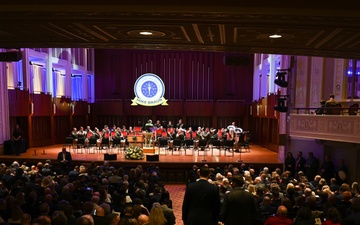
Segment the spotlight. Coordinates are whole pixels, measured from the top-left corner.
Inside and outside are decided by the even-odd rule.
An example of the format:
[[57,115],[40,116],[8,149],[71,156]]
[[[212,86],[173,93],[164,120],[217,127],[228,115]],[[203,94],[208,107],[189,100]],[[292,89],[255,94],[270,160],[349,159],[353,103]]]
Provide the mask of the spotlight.
[[286,112],[288,111],[288,107],[286,106],[285,105],[286,99],[287,101],[286,97],[281,97],[277,99],[277,104],[278,105],[274,106],[274,110],[280,112]]
[[278,73],[277,71],[276,78],[274,81],[274,83],[281,87],[288,87],[288,83],[285,79],[285,75],[288,73],[284,71],[279,71]]

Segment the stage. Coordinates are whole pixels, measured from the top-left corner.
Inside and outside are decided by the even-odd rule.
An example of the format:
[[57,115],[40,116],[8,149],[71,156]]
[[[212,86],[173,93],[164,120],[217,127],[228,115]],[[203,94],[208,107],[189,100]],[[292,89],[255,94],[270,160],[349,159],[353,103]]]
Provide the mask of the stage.
[[[151,153],[145,153],[144,159],[140,160],[130,160],[125,158],[124,149],[119,147],[101,149],[101,150],[95,147],[87,148],[72,148],[72,146],[66,146],[67,150],[71,152],[73,161],[73,165],[82,164],[89,164],[92,162],[99,164],[103,163],[106,157],[110,156],[112,158],[116,157],[116,159],[109,159],[109,163],[120,163],[125,166],[129,166],[141,164],[154,163],[159,164],[160,167],[171,168],[190,168],[194,164],[200,165],[206,163],[210,165],[225,165],[243,162],[249,165],[253,165],[256,167],[264,166],[275,167],[282,167],[282,163],[278,158],[277,153],[276,153],[258,145],[251,145],[249,149],[241,149],[241,152],[234,152],[233,154],[229,151],[222,148],[206,148],[205,151],[197,150],[190,148],[185,151],[184,147],[177,151],[172,151],[165,148],[161,148],[155,147]],[[40,161],[44,161],[48,159],[52,160],[52,163],[56,164],[57,155],[61,150],[64,145],[54,145],[44,147],[30,148],[19,156],[11,155],[1,155],[0,157],[2,162],[10,163],[16,160],[20,162],[27,162],[27,164],[35,164]]]

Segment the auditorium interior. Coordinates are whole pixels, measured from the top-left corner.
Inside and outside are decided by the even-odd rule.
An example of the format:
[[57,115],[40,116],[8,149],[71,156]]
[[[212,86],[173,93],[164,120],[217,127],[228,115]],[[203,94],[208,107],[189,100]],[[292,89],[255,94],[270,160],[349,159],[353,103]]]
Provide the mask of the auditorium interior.
[[[156,0],[118,3],[114,1],[75,3],[68,0],[47,2],[38,0],[30,6],[23,0],[13,2],[5,1],[0,8],[0,139],[1,161],[9,163],[15,160],[25,160],[30,163],[50,158],[54,160],[62,147],[68,148],[79,163],[101,162],[105,160],[129,166],[153,163],[159,164],[167,174],[167,182],[186,183],[186,167],[190,170],[193,164],[219,166],[244,163],[258,167],[282,168],[286,153],[302,151],[304,156],[311,151],[322,164],[326,155],[331,156],[336,167],[341,158],[349,169],[348,181],[360,180],[360,117],[358,110],[360,95],[360,44],[359,39],[360,15],[352,5],[335,2],[321,1],[303,2],[240,2],[231,0],[226,3],[208,1],[182,1],[178,3]],[[181,118],[185,128],[228,128],[233,122],[249,136],[247,147],[244,142],[230,150],[224,146],[217,148],[212,145],[201,151],[193,146],[190,150],[183,145],[180,151],[161,149],[159,143],[153,144],[153,150],[143,160],[129,160],[123,157],[127,146],[120,145],[100,151],[97,146],[89,148],[78,147],[66,142],[73,128],[110,126],[143,127],[149,119],[161,122],[164,127],[170,121],[175,125]],[[167,105],[146,106],[133,104],[135,96],[134,86],[138,78],[147,73],[155,74],[162,79],[165,89],[163,97]],[[12,133],[17,123],[21,127],[24,138],[21,156],[15,156],[11,148]],[[340,106],[330,109],[326,107],[319,114],[320,100],[328,100],[330,94],[334,94]],[[107,157],[116,154],[116,160]]]

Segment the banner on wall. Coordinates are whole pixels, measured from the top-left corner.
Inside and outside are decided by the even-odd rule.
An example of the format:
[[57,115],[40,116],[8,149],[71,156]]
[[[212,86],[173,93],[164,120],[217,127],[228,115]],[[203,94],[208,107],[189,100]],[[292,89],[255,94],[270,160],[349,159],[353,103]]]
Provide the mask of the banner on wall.
[[161,78],[158,76],[152,73],[146,73],[142,75],[136,80],[134,87],[134,92],[136,97],[132,100],[132,104],[130,104],[134,106],[139,105],[147,106],[168,105],[167,100],[163,97],[165,92],[165,86]]

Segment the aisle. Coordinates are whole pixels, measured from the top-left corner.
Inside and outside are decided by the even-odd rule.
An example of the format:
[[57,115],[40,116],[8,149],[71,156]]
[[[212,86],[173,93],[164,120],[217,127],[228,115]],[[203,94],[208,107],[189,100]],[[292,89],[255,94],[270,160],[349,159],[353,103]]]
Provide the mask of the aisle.
[[183,225],[182,216],[182,204],[185,192],[186,186],[185,184],[166,184],[165,189],[170,192],[170,197],[172,201],[174,213],[176,218],[176,225]]

